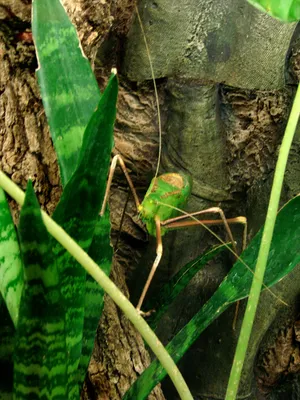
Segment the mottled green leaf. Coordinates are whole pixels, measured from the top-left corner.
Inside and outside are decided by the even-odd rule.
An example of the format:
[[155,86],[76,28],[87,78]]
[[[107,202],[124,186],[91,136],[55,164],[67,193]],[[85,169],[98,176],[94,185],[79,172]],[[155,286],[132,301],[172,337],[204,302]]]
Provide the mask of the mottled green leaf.
[[0,293],[0,313],[1,317],[0,330],[0,372],[1,370],[0,379],[0,400],[13,400],[13,351],[14,345],[15,329],[5,303]]
[[16,326],[19,313],[19,308],[23,284],[23,267],[18,240],[8,203],[3,190],[0,187],[0,293],[0,313],[1,317],[0,328],[0,369],[2,372],[0,375],[0,400],[11,400],[13,395],[13,367],[12,358],[15,332],[14,325]]
[[211,260],[221,252],[231,246],[229,243],[225,245],[217,246],[193,260],[180,269],[159,291],[159,295],[154,298],[149,300],[144,307],[145,310],[155,310],[155,312],[151,314],[147,321],[151,328],[155,330],[158,322],[162,316],[167,310],[170,305],[178,295],[188,284],[195,275],[198,272]]
[[39,66],[37,74],[43,102],[59,163],[62,183],[64,187],[77,167],[79,151],[81,147],[83,134],[90,118],[100,99],[100,93],[97,82],[87,59],[84,54],[76,31],[64,9],[60,0],[34,0],[32,26],[33,34]]
[[[104,304],[104,291],[98,283],[87,273],[86,280],[85,307],[84,326],[83,335],[82,352],[79,367],[78,381],[81,387],[87,370],[94,345],[96,331],[98,326],[99,320],[103,310]],[[111,268],[113,249],[110,244],[110,227],[109,212],[107,211],[101,219],[99,216],[99,221],[97,222],[92,243],[88,252],[91,258],[100,266],[107,276],[109,275]]]
[[[178,362],[184,354],[209,324],[228,308],[230,304],[248,296],[253,278],[253,272],[258,254],[262,233],[262,228],[241,256],[244,263],[237,261],[232,268],[230,272],[210,299],[190,321],[172,340],[166,347],[169,353],[173,358],[175,362]],[[278,214],[268,260],[264,281],[265,286],[270,287],[274,285],[290,272],[300,261],[299,242],[300,244],[300,196],[297,196],[286,204]],[[134,399],[145,400],[153,388],[165,377],[166,373],[164,369],[156,359],[151,364],[131,387],[124,397],[124,400]]]
[[248,2],[257,8],[269,14],[274,17],[286,22],[300,21],[300,0],[248,0]]
[[[77,242],[84,250],[88,251],[92,241],[99,213],[104,197],[106,182],[110,161],[110,156],[113,144],[113,129],[116,113],[116,107],[118,84],[116,75],[112,75],[98,105],[89,122],[84,135],[78,166],[65,188],[60,201],[53,215],[54,220],[62,226]],[[86,275],[85,271],[58,243],[53,240],[53,247],[58,259],[61,276],[62,292],[66,309],[66,323],[68,356],[69,398],[77,399],[79,391],[77,383],[78,379],[77,371],[81,355],[82,345],[85,305],[85,289]],[[107,241],[108,248],[99,250],[108,256],[111,250]]]
[[[112,137],[117,89],[117,77],[112,78],[104,95],[105,99],[99,103],[100,92],[87,60],[82,54],[80,44],[76,33],[59,1],[55,0],[35,0],[33,4],[33,30],[39,63],[38,75],[42,96],[61,170],[62,182],[65,187],[62,198],[54,214],[54,219],[87,251],[91,245],[92,256],[97,263],[111,260],[112,252],[109,241],[110,227],[106,220],[98,218],[98,213],[103,199],[112,145]],[[81,370],[77,381],[83,382],[82,371],[86,371],[94,340],[95,333],[100,316],[103,299],[103,294],[97,285],[87,276],[84,271],[57,243],[52,242],[59,259],[62,275],[62,291],[66,301],[71,307],[66,306],[67,318],[67,344],[69,352],[68,367],[70,397],[78,398],[78,388],[75,380],[81,349],[83,354],[80,363]],[[82,135],[87,123],[87,128],[82,142]],[[83,317],[84,315],[84,335],[82,338]]]
[[66,343],[65,336],[65,310],[63,298],[60,291],[60,280],[59,273],[54,255],[52,251],[50,237],[43,223],[39,206],[30,181],[27,187],[25,201],[21,211],[19,227],[21,249],[24,262],[24,286],[21,300],[14,352],[14,398],[19,400],[23,399],[30,400],[35,399],[64,400],[68,399],[67,392]]
[[0,291],[4,299],[14,325],[16,326],[18,318],[20,301],[23,285],[23,269],[21,257],[17,235],[14,226],[9,207],[3,190],[0,187]]

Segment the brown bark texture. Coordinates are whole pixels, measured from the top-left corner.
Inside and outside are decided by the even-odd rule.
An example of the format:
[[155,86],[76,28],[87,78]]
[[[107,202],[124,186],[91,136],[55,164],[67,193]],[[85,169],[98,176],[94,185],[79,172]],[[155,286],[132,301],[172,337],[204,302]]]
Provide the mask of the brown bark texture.
[[[187,211],[195,211],[213,206],[222,206],[226,216],[246,215],[249,223],[248,241],[252,238],[264,222],[277,156],[299,74],[299,31],[294,26],[283,24],[254,9],[247,3],[231,0],[204,2],[184,0],[179,3],[168,0],[140,0],[139,8],[153,63],[154,71],[163,94],[163,149],[161,171],[183,171],[193,177],[192,195],[187,204]],[[268,364],[266,354],[276,346],[276,357],[280,356],[285,366],[283,347],[276,345],[280,332],[293,324],[298,316],[298,289],[300,278],[299,267],[271,290],[288,303],[289,307],[284,306],[266,291],[262,294],[239,390],[239,397],[245,399],[266,398],[256,381],[270,374],[275,362]],[[243,315],[244,305],[243,301],[236,329],[232,330],[234,306],[223,314],[203,333],[179,363],[195,398],[208,399],[224,399],[233,356]],[[233,262],[225,256],[213,261],[195,277],[186,289],[174,302],[160,323],[156,332],[164,343],[168,343],[210,297],[228,272]],[[164,255],[151,287],[150,296],[158,294],[161,286],[184,265],[217,241],[200,229],[171,232],[163,237]],[[151,78],[148,59],[139,25],[136,19],[127,39],[123,71],[132,80],[141,81]],[[299,192],[299,131],[297,131],[292,147],[286,172],[281,204]],[[292,361],[292,367],[273,374],[272,395],[279,400],[282,381],[296,369]],[[154,247],[153,241],[140,264],[145,272],[141,282],[145,280],[153,259]],[[165,396],[173,400],[179,398],[167,379],[163,386]],[[297,393],[297,382],[290,386],[289,398]],[[236,241],[240,232],[234,228]],[[129,285],[132,291],[136,285],[135,281]],[[293,336],[293,348],[298,346]],[[223,237],[223,229],[216,232]],[[272,44],[267,38],[277,39]]]

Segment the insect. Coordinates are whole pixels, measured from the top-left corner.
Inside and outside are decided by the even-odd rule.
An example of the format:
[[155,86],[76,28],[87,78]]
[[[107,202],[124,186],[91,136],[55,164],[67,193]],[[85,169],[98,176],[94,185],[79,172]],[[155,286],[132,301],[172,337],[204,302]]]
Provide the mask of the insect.
[[[230,224],[242,224],[244,228],[243,231],[243,248],[245,247],[247,231],[247,222],[246,218],[241,216],[229,219],[226,218],[221,208],[217,207],[212,207],[208,209],[197,211],[191,214],[185,213],[181,209],[187,201],[191,193],[192,183],[191,178],[185,174],[181,173],[166,173],[160,176],[158,173],[161,154],[161,125],[159,104],[154,74],[149,50],[142,24],[137,7],[136,11],[140,26],[142,31],[151,69],[156,99],[158,117],[159,135],[159,150],[158,163],[155,175],[151,182],[148,190],[142,202],[140,202],[133,184],[123,159],[119,154],[114,156],[110,168],[105,195],[100,215],[103,215],[107,204],[114,173],[117,166],[119,164],[125,176],[133,196],[137,211],[141,219],[146,226],[149,235],[156,237],[156,256],[144,287],[136,307],[139,312],[145,316],[149,315],[151,311],[147,312],[142,312],[142,306],[146,295],[163,254],[163,247],[162,238],[169,230],[197,225],[201,225],[210,230],[207,226],[223,224],[235,255],[237,255],[237,247],[230,228]],[[197,217],[205,214],[217,214],[220,219],[208,219],[200,221]],[[178,216],[181,211],[182,215]]]
[[[137,210],[141,219],[145,224],[149,234],[156,237],[156,256],[136,308],[142,315],[147,316],[151,311],[142,313],[141,308],[147,292],[163,254],[163,250],[162,237],[168,230],[191,226],[199,225],[206,226],[223,224],[230,240],[235,254],[237,254],[237,248],[230,228],[230,224],[241,224],[244,226],[243,243],[243,247],[245,247],[247,231],[247,221],[245,217],[238,217],[226,219],[222,210],[218,207],[213,207],[205,210],[201,210],[190,214],[186,213],[180,216],[175,216],[183,205],[185,204],[191,192],[191,178],[185,174],[179,173],[167,173],[153,178],[151,182],[148,190],[142,202],[139,199],[125,164],[121,156],[118,154],[113,157],[110,169],[106,191],[100,215],[104,214],[105,209],[108,199],[113,177],[117,164],[119,164],[125,176],[132,193]],[[211,220],[197,220],[197,216],[210,213],[219,215],[221,219]]]

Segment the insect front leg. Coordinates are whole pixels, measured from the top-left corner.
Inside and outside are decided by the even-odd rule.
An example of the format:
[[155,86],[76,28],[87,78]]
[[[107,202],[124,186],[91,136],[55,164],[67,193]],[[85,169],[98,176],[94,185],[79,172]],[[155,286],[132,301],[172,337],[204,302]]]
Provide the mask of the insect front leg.
[[123,159],[120,154],[118,154],[113,157],[110,168],[107,183],[105,194],[100,213],[100,216],[103,216],[108,200],[110,189],[117,164],[118,162],[125,176],[133,196],[137,210],[137,212],[140,204],[140,202],[133,184]]
[[[102,207],[100,212],[100,216],[104,215],[105,210],[108,200],[113,178],[117,165],[119,164],[125,176],[134,199],[135,205],[138,212],[139,210],[140,202],[138,197],[134,186],[127,169],[124,161],[120,154],[118,154],[113,157],[109,171],[106,189]],[[145,316],[150,313],[144,313],[141,311],[141,307],[154,275],[157,268],[160,262],[162,255],[163,251],[161,235],[161,225],[159,217],[155,217],[156,233],[157,242],[156,251],[156,257],[149,275],[139,300],[138,304],[136,308],[141,314]]]

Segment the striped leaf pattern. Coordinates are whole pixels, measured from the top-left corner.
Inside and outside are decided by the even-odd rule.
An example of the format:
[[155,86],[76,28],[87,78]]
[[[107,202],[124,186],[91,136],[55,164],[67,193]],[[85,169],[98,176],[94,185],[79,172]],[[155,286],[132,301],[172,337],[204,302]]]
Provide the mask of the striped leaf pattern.
[[20,400],[35,399],[63,400],[67,399],[67,385],[66,352],[64,306],[64,300],[60,290],[60,279],[56,261],[52,251],[50,237],[42,221],[40,209],[32,187],[29,181],[27,188],[25,202],[21,211],[19,227],[20,241],[24,264],[25,281],[21,301],[14,353],[14,398]]
[[11,400],[13,388],[13,366],[12,359],[14,340],[15,327],[18,321],[20,301],[24,282],[23,277],[23,267],[18,240],[8,203],[2,188],[0,188],[0,313],[1,317],[0,322],[0,368],[2,372],[0,375],[0,400]]
[[[245,251],[241,255],[243,262],[237,261],[232,268],[217,290],[209,300],[189,322],[171,341],[166,348],[176,363],[177,363],[208,325],[214,320],[233,303],[248,296],[253,278],[253,271],[255,267],[261,240],[263,227],[253,239]],[[266,273],[264,279],[264,285],[270,287],[277,283],[290,272],[300,261],[299,243],[300,241],[300,196],[297,196],[286,204],[278,214],[267,265]],[[123,400],[136,399],[142,400],[146,399],[154,387],[166,376],[166,372],[158,361],[155,359],[130,388],[123,398]]]
[[[91,245],[104,195],[113,141],[113,129],[116,113],[116,105],[118,89],[118,83],[116,75],[112,75],[104,92],[97,108],[93,114],[85,132],[78,167],[63,191],[62,197],[53,215],[54,220],[58,223],[87,251]],[[81,355],[85,312],[85,291],[86,275],[85,270],[56,242],[52,242],[60,270],[61,288],[66,309],[66,323],[68,358],[67,357],[69,384],[69,399],[78,399],[78,376],[77,371]],[[105,244],[108,249],[101,249],[103,259],[109,259],[111,253],[108,238]],[[109,233],[109,226],[104,224],[107,238]],[[95,310],[94,308],[93,315],[95,320]],[[95,325],[94,334],[96,329]]]
[[58,158],[62,183],[64,187],[76,168],[84,132],[90,118],[100,99],[100,91],[88,60],[83,53],[77,33],[68,16],[60,0],[33,0],[32,27],[37,57],[39,64],[37,74],[44,106],[50,128],[52,138]]
[[23,269],[21,257],[17,235],[15,229],[6,197],[4,191],[0,187],[0,292],[4,299],[14,325],[16,326],[18,319],[20,301],[23,285]]
[[[86,287],[84,308],[85,310],[82,349],[78,374],[78,379],[79,387],[81,387],[87,370],[94,345],[95,336],[99,321],[104,305],[104,291],[94,279],[87,273],[86,280]],[[107,210],[103,217],[98,219],[95,230],[93,240],[88,252],[90,256],[102,269],[108,276],[111,269],[113,250],[110,244],[110,226],[109,211]]]
[[[33,4],[33,31],[40,67],[38,75],[42,96],[61,170],[62,182],[65,189],[63,197],[54,214],[54,219],[64,227],[81,245],[86,251],[93,242],[92,256],[97,263],[103,265],[104,260],[109,274],[112,252],[109,241],[110,227],[106,219],[95,218],[95,209],[98,213],[102,201],[112,143],[111,135],[114,118],[106,119],[111,125],[108,133],[102,119],[100,133],[96,127],[94,138],[85,133],[85,140],[82,144],[83,132],[100,98],[100,91],[91,69],[81,49],[76,32],[69,20],[59,0],[35,0]],[[62,290],[71,307],[67,307],[68,334],[67,343],[69,349],[68,370],[70,378],[69,386],[76,398],[78,391],[75,381],[79,357],[82,350],[81,372],[77,378],[78,382],[82,383],[92,350],[95,334],[103,305],[103,294],[97,284],[87,277],[81,267],[68,257],[68,256],[56,242],[53,246],[62,266]],[[91,123],[95,125],[98,119],[100,104],[94,119]],[[110,138],[108,147],[103,138],[107,133]],[[98,220],[93,241],[93,231],[96,219]],[[83,343],[82,337],[83,311],[84,313],[84,324]],[[67,184],[72,175],[72,184]],[[115,103],[112,107],[115,114]],[[71,175],[76,168],[76,174]]]
[[0,313],[1,317],[0,330],[0,368],[1,372],[0,379],[0,400],[12,400],[13,386],[13,358],[14,340],[15,328],[12,321],[5,303],[3,299],[0,294]]
[[[117,78],[113,75],[102,98],[88,61],[82,53],[77,34],[59,0],[33,0],[33,31],[39,65],[37,72],[44,104],[59,162],[64,191],[60,202],[54,214],[55,219],[86,251],[90,250],[91,257],[109,274],[112,252],[109,240],[110,227],[108,210],[104,218],[99,218],[98,213],[102,204],[113,142],[113,128],[115,117],[118,86]],[[14,313],[13,319],[17,327],[17,345],[15,349],[14,396],[18,399],[26,398],[79,399],[79,385],[81,386],[93,346],[95,333],[103,306],[103,291],[67,253],[50,237],[43,244],[45,230],[43,226],[33,227],[32,218],[38,224],[40,219],[32,189],[28,188],[27,204],[22,212],[21,229],[23,233],[22,249],[24,253],[26,282],[24,287],[22,262],[9,265],[9,256],[17,260],[18,247],[16,235],[15,248],[8,246],[4,248],[10,251],[5,256],[5,268],[0,267],[1,282],[5,282],[1,290],[7,301],[11,294],[14,304],[11,308]],[[0,250],[2,243],[1,238],[7,239],[14,234],[13,226],[8,224],[9,213],[2,213],[10,209],[1,207],[0,221],[1,225]],[[0,325],[2,337],[8,332],[6,344],[12,342],[13,337],[8,325]],[[53,267],[50,248],[55,257],[58,277],[54,279]],[[59,310],[57,300],[57,279],[59,279]],[[6,391],[0,391],[0,400],[6,398]],[[8,203],[0,195],[0,205]],[[0,363],[4,349],[0,344]],[[55,348],[55,355],[46,352]],[[6,353],[4,361],[11,359]],[[5,346],[6,350],[13,347]],[[21,307],[20,302],[23,287]]]

